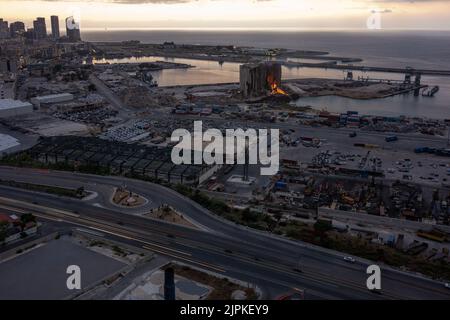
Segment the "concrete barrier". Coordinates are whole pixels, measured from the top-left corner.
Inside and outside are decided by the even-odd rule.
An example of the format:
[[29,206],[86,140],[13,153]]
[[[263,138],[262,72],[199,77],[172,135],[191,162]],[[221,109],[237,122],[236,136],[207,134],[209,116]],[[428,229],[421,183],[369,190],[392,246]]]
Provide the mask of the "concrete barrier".
[[431,231],[434,227],[448,233],[450,233],[450,226],[434,224],[427,223],[387,217],[371,215],[363,213],[342,211],[340,210],[334,210],[329,208],[325,208],[321,207],[323,208],[319,208],[319,215],[327,215],[331,217],[341,218],[355,220],[359,221],[363,223],[368,223],[384,225],[392,226],[403,229],[422,230]]

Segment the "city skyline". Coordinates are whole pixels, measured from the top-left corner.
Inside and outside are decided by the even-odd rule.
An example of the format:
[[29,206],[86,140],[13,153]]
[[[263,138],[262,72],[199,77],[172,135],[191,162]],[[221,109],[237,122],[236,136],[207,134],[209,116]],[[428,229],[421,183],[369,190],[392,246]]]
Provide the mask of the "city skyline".
[[420,1],[386,0],[375,1],[361,0],[343,0],[339,1],[321,0],[317,1],[273,0],[202,0],[195,1],[149,0],[126,1],[108,0],[81,1],[0,0],[0,4],[3,18],[9,22],[24,21],[26,25],[30,26],[35,17],[55,15],[65,17],[73,15],[79,16],[83,29],[121,28],[204,29],[274,29],[278,28],[293,29],[367,29],[367,21],[375,11],[381,15],[381,28],[386,29],[435,29],[450,30],[450,2],[445,0]]

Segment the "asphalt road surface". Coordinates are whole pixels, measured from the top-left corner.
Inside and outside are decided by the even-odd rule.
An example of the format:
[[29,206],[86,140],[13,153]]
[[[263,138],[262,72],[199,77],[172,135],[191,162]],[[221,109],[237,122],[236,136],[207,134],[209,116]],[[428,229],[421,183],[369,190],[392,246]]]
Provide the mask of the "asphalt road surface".
[[[192,201],[167,188],[151,183],[119,177],[107,177],[55,171],[0,167],[0,178],[73,188],[83,186],[88,190],[97,192],[97,198],[90,201],[83,201],[0,186],[0,209],[21,212],[32,212],[43,218],[47,218],[93,229],[175,259],[207,268],[222,274],[258,284],[263,288],[283,288],[287,291],[303,289],[307,299],[450,299],[450,291],[439,282],[430,280],[414,274],[401,272],[382,265],[382,295],[369,292],[366,286],[366,269],[371,262],[357,258],[354,264],[343,261],[343,254],[300,242],[296,242],[262,232],[253,230],[222,220]],[[111,195],[106,191],[127,184],[127,189],[149,199],[154,205],[169,204],[203,227],[202,229],[192,229],[127,213],[109,202]]]

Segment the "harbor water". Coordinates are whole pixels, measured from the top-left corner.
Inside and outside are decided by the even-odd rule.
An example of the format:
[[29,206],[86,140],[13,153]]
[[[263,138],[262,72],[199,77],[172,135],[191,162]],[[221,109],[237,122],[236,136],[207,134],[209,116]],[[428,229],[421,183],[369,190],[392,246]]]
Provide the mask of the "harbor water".
[[[123,32],[87,33],[86,37],[92,41],[118,41],[134,39],[149,43],[160,43],[164,41],[174,41],[178,43],[215,44],[228,44],[230,39],[235,39],[235,45],[250,45],[260,47],[278,47],[298,49],[327,51],[334,55],[364,59],[362,64],[372,66],[401,67],[412,66],[416,68],[425,68],[441,70],[450,68],[450,32],[389,32],[379,33],[357,32],[328,32],[278,33],[272,37],[267,32],[253,33],[249,32],[233,33],[226,33],[191,32],[187,34],[175,31],[143,31]],[[435,118],[450,118],[450,77],[436,76],[422,76],[422,84],[440,86],[440,91],[433,97],[415,97],[409,94],[380,99],[360,100],[329,96],[298,99],[297,104],[303,106],[307,105],[320,109],[325,109],[332,112],[341,112],[353,109],[363,114],[386,115],[395,116],[402,115]],[[190,64],[195,68],[156,71],[153,75],[161,86],[186,85],[239,82],[239,63],[221,63],[214,61],[160,57],[142,57],[134,58],[99,60],[95,63],[107,62],[111,63],[150,62],[160,60]],[[345,75],[343,70],[315,68],[291,68],[283,67],[283,79],[322,78],[343,79]],[[354,77],[401,80],[405,75],[391,73],[369,72],[355,71]],[[409,48],[418,41],[424,45],[412,52]]]

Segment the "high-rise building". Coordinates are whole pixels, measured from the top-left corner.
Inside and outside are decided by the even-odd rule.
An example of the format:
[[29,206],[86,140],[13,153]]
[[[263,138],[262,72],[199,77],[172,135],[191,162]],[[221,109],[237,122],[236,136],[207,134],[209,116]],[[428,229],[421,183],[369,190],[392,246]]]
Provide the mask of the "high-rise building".
[[0,39],[5,39],[10,37],[10,33],[9,29],[8,22],[3,20],[4,19],[0,18]]
[[47,36],[47,31],[45,18],[39,17],[33,22],[34,32],[36,39],[45,39]]
[[26,32],[25,33],[25,37],[27,40],[27,41],[31,42],[35,39],[36,39],[35,33],[33,28],[27,28]]
[[76,21],[75,21],[74,17],[70,17],[66,18],[66,28],[67,36],[70,42],[76,42],[81,41],[81,36],[79,23]]
[[52,35],[53,39],[58,39],[60,38],[60,34],[59,17],[57,16],[51,16],[51,23]]
[[10,26],[10,31],[11,37],[15,38],[16,37],[20,35],[25,33],[25,25],[23,22],[17,21],[18,22],[11,23]]

